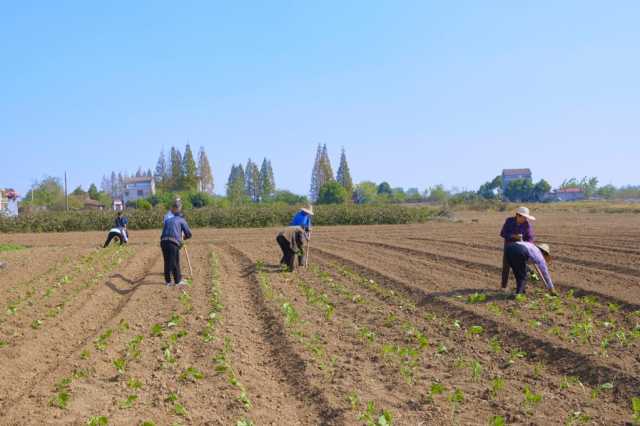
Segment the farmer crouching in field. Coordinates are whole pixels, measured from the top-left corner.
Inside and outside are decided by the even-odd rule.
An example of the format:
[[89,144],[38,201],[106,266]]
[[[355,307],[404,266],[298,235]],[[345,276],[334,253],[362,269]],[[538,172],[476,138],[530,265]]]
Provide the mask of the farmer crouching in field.
[[551,260],[550,255],[550,247],[546,244],[535,244],[528,242],[518,241],[507,246],[505,250],[505,255],[508,265],[513,271],[516,278],[516,294],[524,294],[527,280],[529,276],[528,262],[531,262],[538,271],[547,289],[551,294],[555,294],[554,286],[548,270],[548,264]]
[[113,239],[117,239],[120,243],[122,245],[128,242],[128,238],[126,228],[119,227],[115,227],[110,230],[107,237],[103,247],[105,248],[109,246],[109,245]]
[[311,230],[311,217],[314,215],[312,205],[307,208],[303,208],[299,211],[294,216],[288,227],[279,233],[276,239],[283,253],[280,264],[287,265],[289,271],[293,271],[295,267],[295,258],[297,255],[299,265],[302,266],[306,264],[306,246],[310,238]]
[[507,262],[506,251],[508,245],[515,242],[521,241],[533,243],[536,240],[531,222],[535,221],[535,217],[531,216],[528,208],[524,207],[520,207],[516,209],[515,216],[507,219],[504,224],[500,234],[504,241],[504,246],[501,287],[506,288],[508,283],[509,275],[509,266]]
[[182,281],[180,262],[180,249],[183,244],[183,234],[185,240],[192,237],[191,231],[181,212],[181,205],[176,200],[171,207],[171,216],[166,218],[163,223],[163,228],[160,242],[164,260],[164,267],[165,283],[168,287],[172,285],[171,280],[172,276],[176,285],[182,285],[187,284]]

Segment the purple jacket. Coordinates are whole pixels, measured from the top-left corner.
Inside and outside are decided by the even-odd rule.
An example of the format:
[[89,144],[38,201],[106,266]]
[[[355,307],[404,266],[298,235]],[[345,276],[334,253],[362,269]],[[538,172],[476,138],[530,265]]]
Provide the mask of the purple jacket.
[[523,234],[523,241],[533,243],[535,240],[535,236],[533,231],[533,227],[528,221],[522,224],[518,224],[515,217],[509,217],[505,222],[502,228],[500,235],[505,241],[505,245],[513,241],[512,239],[512,235],[517,234]]

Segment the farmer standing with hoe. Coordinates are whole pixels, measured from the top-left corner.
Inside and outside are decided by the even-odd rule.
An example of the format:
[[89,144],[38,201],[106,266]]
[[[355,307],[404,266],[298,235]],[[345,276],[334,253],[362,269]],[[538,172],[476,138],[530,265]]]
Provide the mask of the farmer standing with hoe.
[[507,260],[507,247],[511,244],[520,241],[532,243],[536,240],[531,222],[535,221],[535,217],[531,216],[528,207],[518,207],[515,212],[515,216],[507,219],[502,228],[500,235],[504,240],[502,275],[501,286],[503,289],[507,287],[509,276],[509,264]]
[[298,256],[298,260],[299,266],[305,266],[308,254],[308,243],[311,233],[311,217],[314,215],[313,208],[310,204],[307,208],[300,209],[294,216],[288,227],[279,233],[276,239],[283,253],[280,263],[287,266],[291,273],[295,267],[295,257]]
[[180,250],[183,245],[183,234],[185,240],[190,239],[192,235],[191,231],[181,212],[181,203],[177,200],[171,205],[171,216],[165,219],[163,223],[163,228],[160,243],[164,260],[164,269],[165,283],[168,287],[172,287],[171,278],[173,277],[175,285],[184,285],[186,284],[182,279],[180,264]]

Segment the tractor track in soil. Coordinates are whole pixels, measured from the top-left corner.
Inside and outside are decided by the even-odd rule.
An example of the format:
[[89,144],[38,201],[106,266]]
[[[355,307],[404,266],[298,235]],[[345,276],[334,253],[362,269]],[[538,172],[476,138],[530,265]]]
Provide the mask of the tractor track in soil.
[[595,386],[615,379],[617,385],[615,391],[616,398],[622,403],[628,401],[640,387],[640,379],[625,372],[606,366],[598,364],[585,355],[560,347],[544,339],[530,335],[486,317],[459,305],[437,297],[433,297],[423,290],[370,266],[315,246],[316,255],[341,263],[373,279],[410,297],[418,306],[427,307],[442,314],[453,315],[464,322],[482,325],[489,333],[499,335],[504,341],[521,348],[538,359],[544,360],[549,368],[556,371],[560,374],[579,377],[584,383]]

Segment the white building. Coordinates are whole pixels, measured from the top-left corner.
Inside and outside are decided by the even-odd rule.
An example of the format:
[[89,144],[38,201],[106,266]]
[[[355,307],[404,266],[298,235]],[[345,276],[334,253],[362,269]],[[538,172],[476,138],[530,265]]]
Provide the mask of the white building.
[[147,198],[155,194],[155,182],[153,177],[142,176],[144,177],[135,177],[124,180],[125,186],[123,196],[123,201],[125,205],[129,202],[144,198]]

